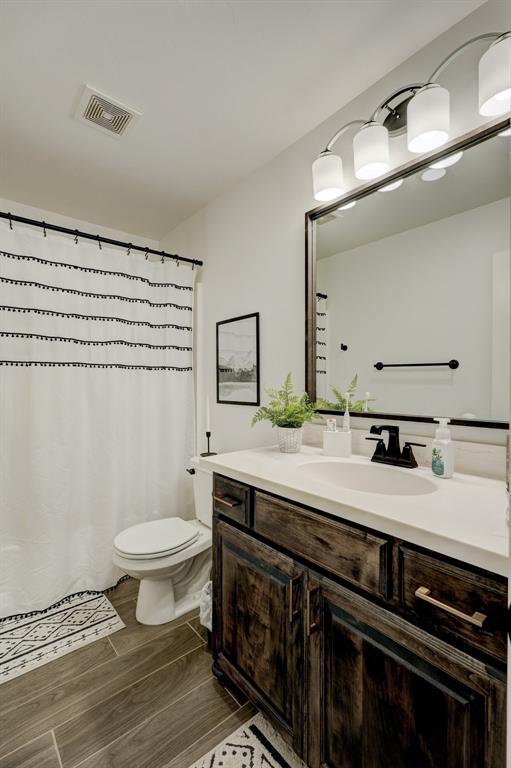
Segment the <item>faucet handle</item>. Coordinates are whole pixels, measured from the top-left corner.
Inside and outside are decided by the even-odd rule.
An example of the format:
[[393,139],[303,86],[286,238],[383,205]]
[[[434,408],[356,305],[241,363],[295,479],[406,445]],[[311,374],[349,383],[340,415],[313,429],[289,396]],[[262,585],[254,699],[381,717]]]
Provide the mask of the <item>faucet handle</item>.
[[412,447],[426,447],[426,445],[414,442],[408,441],[404,445],[401,456],[400,462],[399,462],[401,466],[405,466],[411,468],[416,468],[418,464],[415,457],[413,453]]
[[384,440],[382,438],[372,437],[366,437],[365,439],[369,441],[373,441],[377,443],[372,459],[372,460],[376,460],[379,458],[384,458],[386,455],[386,449]]

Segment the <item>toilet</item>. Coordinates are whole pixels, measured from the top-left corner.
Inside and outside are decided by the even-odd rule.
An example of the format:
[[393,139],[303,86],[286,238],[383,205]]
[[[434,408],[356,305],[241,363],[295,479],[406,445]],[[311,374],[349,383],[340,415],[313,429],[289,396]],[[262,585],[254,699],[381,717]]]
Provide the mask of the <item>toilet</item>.
[[198,457],[191,461],[192,467],[196,518],[189,520],[173,517],[145,522],[131,527],[119,533],[114,540],[113,563],[128,575],[140,581],[136,610],[137,621],[142,624],[157,625],[170,621],[198,607],[201,589],[210,578],[212,533],[212,472],[200,467]]

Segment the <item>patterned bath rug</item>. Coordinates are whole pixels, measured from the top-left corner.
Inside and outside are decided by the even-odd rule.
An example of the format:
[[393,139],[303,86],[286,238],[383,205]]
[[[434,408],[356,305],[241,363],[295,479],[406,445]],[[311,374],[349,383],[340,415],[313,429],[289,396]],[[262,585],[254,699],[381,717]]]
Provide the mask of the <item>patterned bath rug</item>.
[[262,715],[258,714],[242,726],[206,755],[196,762],[189,768],[307,768]]
[[82,593],[64,599],[54,606],[42,612],[37,612],[25,617],[13,617],[0,622],[0,684],[49,662],[125,627],[113,606],[103,593]]

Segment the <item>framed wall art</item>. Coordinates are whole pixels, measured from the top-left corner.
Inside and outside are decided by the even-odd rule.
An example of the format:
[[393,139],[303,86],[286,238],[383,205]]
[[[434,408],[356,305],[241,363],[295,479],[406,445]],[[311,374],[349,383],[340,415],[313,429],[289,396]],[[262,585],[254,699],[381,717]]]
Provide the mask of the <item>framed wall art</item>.
[[217,402],[244,405],[256,406],[260,404],[259,326],[259,313],[254,313],[217,322],[216,327],[217,354],[216,358],[217,376]]

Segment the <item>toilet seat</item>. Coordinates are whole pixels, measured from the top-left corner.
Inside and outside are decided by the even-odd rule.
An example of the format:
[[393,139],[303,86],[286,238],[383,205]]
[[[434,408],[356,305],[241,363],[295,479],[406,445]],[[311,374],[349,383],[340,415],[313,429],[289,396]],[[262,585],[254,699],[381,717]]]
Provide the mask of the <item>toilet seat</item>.
[[114,550],[123,557],[135,560],[144,560],[160,558],[176,553],[191,546],[199,538],[199,532],[195,526],[178,517],[163,519],[145,522],[131,527],[118,534],[114,540]]

